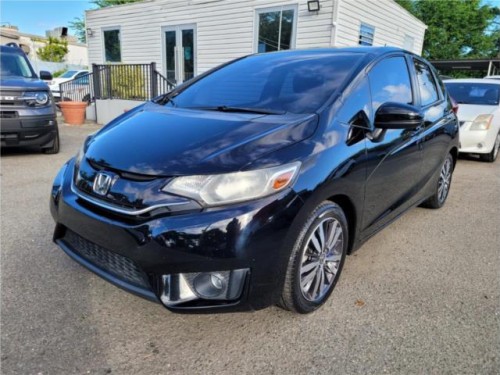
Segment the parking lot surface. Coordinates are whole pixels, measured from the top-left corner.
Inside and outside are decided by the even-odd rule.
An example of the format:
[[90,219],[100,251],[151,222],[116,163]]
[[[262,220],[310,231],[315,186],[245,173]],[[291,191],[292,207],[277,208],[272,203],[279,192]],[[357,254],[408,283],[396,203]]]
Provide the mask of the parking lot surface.
[[212,315],[175,315],[160,306],[131,295],[111,285],[75,263],[50,241],[54,225],[48,209],[49,193],[52,180],[61,165],[77,151],[86,135],[99,128],[95,126],[70,127],[61,125],[61,154],[51,155],[22,151],[3,152],[1,163],[1,363],[3,374],[234,374],[238,373],[285,374],[322,373],[326,374],[385,373],[423,374],[500,374],[500,160],[492,165],[471,159],[459,159],[447,204],[440,210],[414,209],[370,240],[347,261],[339,283],[327,304],[313,315],[297,316],[275,307],[252,313]]

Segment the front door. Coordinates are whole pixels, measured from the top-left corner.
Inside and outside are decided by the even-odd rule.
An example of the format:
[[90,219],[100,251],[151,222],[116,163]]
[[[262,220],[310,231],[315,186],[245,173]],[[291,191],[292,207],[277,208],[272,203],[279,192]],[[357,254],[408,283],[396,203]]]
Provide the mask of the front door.
[[[379,138],[367,142],[367,176],[365,196],[365,207],[363,221],[365,235],[369,236],[400,213],[413,201],[418,190],[418,184],[422,171],[423,157],[421,137],[422,129],[410,130],[388,129],[380,134]],[[408,104],[415,104],[412,86],[407,63],[405,57],[401,55],[387,58],[377,63],[368,74],[372,96],[372,105],[374,113],[382,103],[393,102]]]
[[181,25],[164,28],[164,43],[166,75],[167,79],[178,84],[193,78],[196,72],[196,38],[194,25]]

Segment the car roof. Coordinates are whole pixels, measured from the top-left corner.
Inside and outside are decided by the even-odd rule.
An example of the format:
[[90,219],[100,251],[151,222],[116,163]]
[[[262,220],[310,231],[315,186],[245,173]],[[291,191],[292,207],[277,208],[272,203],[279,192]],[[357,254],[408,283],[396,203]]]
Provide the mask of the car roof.
[[0,53],[14,53],[23,55],[25,54],[23,50],[19,47],[15,47],[11,46],[1,45],[0,48]]
[[410,52],[396,47],[372,47],[361,46],[357,47],[328,48],[319,48],[301,49],[287,50],[277,51],[269,53],[261,53],[256,55],[265,55],[276,54],[295,55],[299,56],[303,54],[306,55],[310,55],[315,53],[319,54],[323,54],[328,53],[333,55],[337,54],[350,53],[369,54],[373,56],[374,58],[380,56],[390,53],[397,52],[402,52],[412,54],[414,54]]
[[500,80],[491,79],[479,78],[465,78],[461,79],[449,79],[442,81],[445,83],[482,83],[495,84],[500,85]]

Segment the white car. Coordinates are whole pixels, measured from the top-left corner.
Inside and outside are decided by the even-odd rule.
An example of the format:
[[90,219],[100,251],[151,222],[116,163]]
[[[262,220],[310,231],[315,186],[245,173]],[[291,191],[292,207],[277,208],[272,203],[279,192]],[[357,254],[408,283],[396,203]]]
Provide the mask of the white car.
[[450,95],[459,106],[457,115],[460,122],[460,153],[480,154],[481,159],[491,162],[495,161],[497,157],[500,145],[500,80],[488,79],[454,79],[444,81]]
[[60,76],[52,80],[49,85],[51,91],[55,99],[60,99],[61,95],[60,90],[60,84],[78,78],[86,76],[90,72],[87,70],[68,70]]

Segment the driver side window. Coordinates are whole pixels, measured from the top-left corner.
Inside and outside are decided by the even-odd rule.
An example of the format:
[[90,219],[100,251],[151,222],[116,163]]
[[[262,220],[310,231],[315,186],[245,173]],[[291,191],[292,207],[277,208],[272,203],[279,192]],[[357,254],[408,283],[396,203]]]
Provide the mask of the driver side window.
[[390,57],[383,60],[378,63],[372,68],[368,74],[371,90],[373,111],[377,110],[379,106],[387,102],[392,102],[408,104],[412,104],[413,100],[412,89],[407,63],[405,58],[401,56]]

